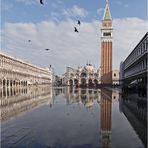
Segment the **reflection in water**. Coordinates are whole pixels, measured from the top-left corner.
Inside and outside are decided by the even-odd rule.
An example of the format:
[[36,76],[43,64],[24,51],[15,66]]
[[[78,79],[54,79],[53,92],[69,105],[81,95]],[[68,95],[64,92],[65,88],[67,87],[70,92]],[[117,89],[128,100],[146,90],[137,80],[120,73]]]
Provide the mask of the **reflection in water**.
[[120,97],[120,106],[121,110],[125,115],[132,126],[142,141],[145,146],[146,148],[147,146],[147,105],[146,107],[147,102],[146,98],[139,99],[141,98],[136,99],[134,96],[129,94],[127,95],[124,94],[124,96],[123,94],[121,99]]
[[102,146],[100,147],[104,148],[108,148],[110,147],[111,137],[111,119],[112,103],[112,92],[107,90],[101,90],[101,136]]
[[[4,90],[0,92],[1,102],[1,106],[2,136],[2,147],[20,147],[45,148],[49,147],[54,148],[99,148],[97,147],[104,148],[119,147],[123,148],[128,147],[140,148],[144,147],[141,142],[142,141],[146,147],[146,137],[147,139],[146,130],[146,108],[141,108],[134,99],[128,99],[121,96],[117,90],[97,89],[76,89],[72,87],[55,88],[45,87],[29,87],[31,88],[19,89],[12,89]],[[136,137],[136,133],[140,137],[141,141]],[[11,118],[16,116],[19,118],[13,118],[13,120],[8,120]],[[124,119],[122,112],[123,112],[126,117]],[[36,111],[32,109],[37,108]],[[121,123],[119,120],[116,119],[121,119]],[[119,129],[121,127],[123,131]],[[22,116],[18,116],[19,115],[20,113]],[[22,113],[27,113],[25,114],[21,114]]]
[[46,103],[50,104],[51,107],[52,103],[52,89],[48,87],[28,87],[30,88],[12,89],[2,89],[1,92],[1,120],[4,121],[12,117],[14,117],[20,114],[21,113],[28,111],[40,105],[41,104]]
[[66,90],[64,91],[67,102],[67,106],[68,105],[75,103],[83,103],[86,108],[91,108],[93,106],[94,102],[94,100],[97,100],[98,104],[100,101],[100,90],[96,90],[84,89],[75,89],[72,87],[68,87],[64,89]]

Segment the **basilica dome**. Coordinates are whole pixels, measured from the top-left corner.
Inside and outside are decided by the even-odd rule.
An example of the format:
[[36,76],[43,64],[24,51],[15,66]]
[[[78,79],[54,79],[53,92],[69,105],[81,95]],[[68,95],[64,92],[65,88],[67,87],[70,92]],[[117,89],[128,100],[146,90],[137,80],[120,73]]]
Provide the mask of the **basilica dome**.
[[80,72],[84,69],[82,67],[78,67],[78,71]]
[[94,73],[94,68],[91,64],[87,64],[85,67],[89,74],[90,73]]

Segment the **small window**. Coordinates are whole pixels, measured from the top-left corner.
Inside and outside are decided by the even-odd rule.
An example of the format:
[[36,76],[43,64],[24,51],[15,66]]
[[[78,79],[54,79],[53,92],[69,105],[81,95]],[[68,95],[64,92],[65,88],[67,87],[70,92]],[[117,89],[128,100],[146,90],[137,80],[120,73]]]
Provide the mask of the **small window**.
[[114,73],[114,77],[116,77],[116,73]]
[[106,32],[102,34],[104,35],[102,36],[111,36],[111,32]]

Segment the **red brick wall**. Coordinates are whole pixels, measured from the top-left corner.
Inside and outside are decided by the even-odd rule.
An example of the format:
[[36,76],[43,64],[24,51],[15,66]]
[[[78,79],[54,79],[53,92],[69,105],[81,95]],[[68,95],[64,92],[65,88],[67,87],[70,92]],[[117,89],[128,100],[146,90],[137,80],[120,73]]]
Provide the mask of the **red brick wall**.
[[103,41],[101,44],[101,84],[110,84],[111,86],[112,82],[112,42],[110,41]]

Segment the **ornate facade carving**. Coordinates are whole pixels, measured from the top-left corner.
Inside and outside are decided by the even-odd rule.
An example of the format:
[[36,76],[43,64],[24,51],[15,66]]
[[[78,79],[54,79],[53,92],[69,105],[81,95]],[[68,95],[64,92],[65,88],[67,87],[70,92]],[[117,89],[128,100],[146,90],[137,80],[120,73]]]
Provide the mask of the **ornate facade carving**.
[[97,70],[90,64],[85,64],[87,65],[83,67],[79,67],[76,69],[69,67],[67,67],[66,72],[64,75],[63,82],[64,85],[82,86],[86,86],[84,87],[88,86],[92,87],[98,84],[99,84],[100,80],[100,76],[98,75],[100,75],[99,70]]
[[7,55],[2,53],[0,53],[0,87],[9,87],[26,86],[30,85],[47,84],[51,84],[52,78],[52,71],[49,69],[41,68],[26,62]]

